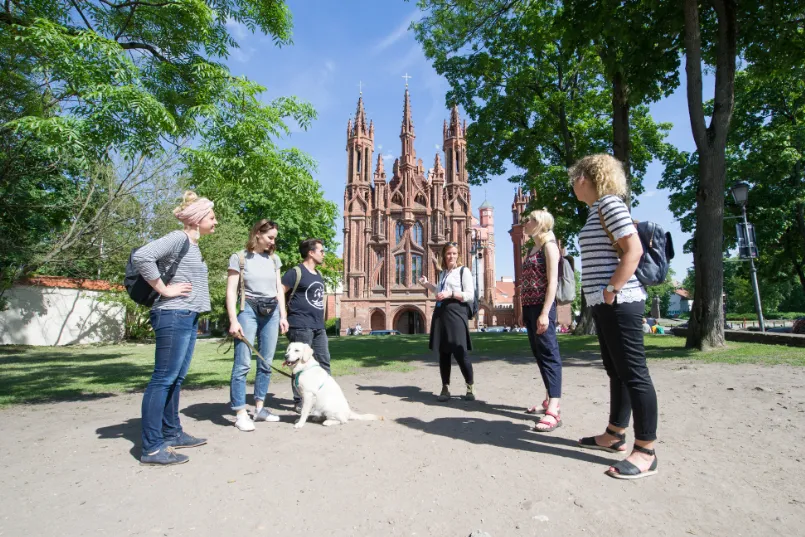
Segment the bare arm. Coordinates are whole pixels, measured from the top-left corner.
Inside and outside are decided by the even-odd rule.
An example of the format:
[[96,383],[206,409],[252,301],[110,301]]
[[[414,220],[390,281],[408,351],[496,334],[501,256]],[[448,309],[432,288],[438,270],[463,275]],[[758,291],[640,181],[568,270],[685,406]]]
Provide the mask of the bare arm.
[[558,247],[555,242],[550,242],[545,244],[544,249],[546,260],[547,279],[548,283],[544,302],[541,314],[547,316],[555,300],[558,283],[558,268],[560,257],[560,253]]
[[239,271],[228,269],[226,292],[225,298],[226,308],[231,325],[237,323],[237,305],[239,281],[240,277]]

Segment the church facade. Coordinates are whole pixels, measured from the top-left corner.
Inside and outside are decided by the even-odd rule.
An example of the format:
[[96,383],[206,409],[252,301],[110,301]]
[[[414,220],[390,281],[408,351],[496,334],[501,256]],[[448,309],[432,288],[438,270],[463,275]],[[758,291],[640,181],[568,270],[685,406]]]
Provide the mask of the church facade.
[[473,270],[478,266],[482,274],[476,275],[482,299],[494,290],[494,240],[488,226],[492,225],[491,206],[481,210],[481,220],[473,218],[466,163],[466,121],[461,122],[458,109],[454,106],[443,127],[444,164],[437,152],[432,169],[426,170],[414,147],[415,135],[409,92],[406,87],[400,136],[402,153],[394,162],[390,175],[385,170],[382,155],[378,155],[374,172],[372,168],[374,145],[374,124],[367,122],[362,95],[358,101],[354,122],[350,119],[347,125],[347,172],[343,211],[344,222],[343,285],[340,307],[342,331],[361,324],[365,334],[369,330],[398,330],[402,333],[428,333],[436,296],[417,282],[424,275],[433,283],[438,277],[437,263],[442,247],[448,242],[459,243],[462,264]]

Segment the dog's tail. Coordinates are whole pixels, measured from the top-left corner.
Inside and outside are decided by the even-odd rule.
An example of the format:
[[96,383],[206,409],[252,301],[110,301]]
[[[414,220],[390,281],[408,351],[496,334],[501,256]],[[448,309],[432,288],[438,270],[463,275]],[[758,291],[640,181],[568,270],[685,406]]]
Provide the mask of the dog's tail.
[[349,420],[373,421],[383,421],[385,417],[372,414],[360,414],[350,410]]

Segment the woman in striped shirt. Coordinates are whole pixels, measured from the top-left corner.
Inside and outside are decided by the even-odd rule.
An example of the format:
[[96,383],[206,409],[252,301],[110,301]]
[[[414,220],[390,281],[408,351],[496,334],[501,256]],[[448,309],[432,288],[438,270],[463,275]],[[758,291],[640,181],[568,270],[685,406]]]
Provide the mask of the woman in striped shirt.
[[[174,452],[174,448],[188,448],[205,444],[207,440],[194,437],[183,431],[178,412],[181,387],[189,368],[195,345],[199,314],[210,311],[210,300],[208,284],[208,271],[198,246],[200,236],[213,233],[217,222],[213,209],[213,202],[188,190],[184,195],[182,204],[173,211],[185,229],[175,231],[140,248],[133,254],[132,261],[142,276],[160,295],[151,308],[150,317],[156,340],[154,372],[144,394],[142,404],[142,448],[141,465],[169,465],[187,462],[188,456]],[[177,271],[168,285],[162,279],[162,274],[178,259]]]
[[[647,367],[643,342],[642,321],[647,293],[634,274],[644,251],[628,209],[623,200],[627,192],[627,183],[622,164],[608,154],[586,156],[569,169],[569,176],[576,197],[590,207],[587,220],[578,238],[582,257],[582,289],[588,305],[592,307],[603,363],[610,380],[610,406],[609,423],[604,434],[579,440],[580,447],[617,453],[626,452],[625,433],[633,410],[634,416],[635,440],[633,450],[626,459],[610,467],[606,474],[619,479],[635,479],[657,474],[657,460],[654,450],[658,414],[656,393]],[[622,251],[620,258],[616,246]]]

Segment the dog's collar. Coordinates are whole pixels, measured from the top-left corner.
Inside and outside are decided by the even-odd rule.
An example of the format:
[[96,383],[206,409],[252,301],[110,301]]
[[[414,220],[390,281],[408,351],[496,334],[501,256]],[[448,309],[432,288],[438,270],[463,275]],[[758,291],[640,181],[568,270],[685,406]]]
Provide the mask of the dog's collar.
[[[294,374],[294,381],[293,379],[294,384],[297,389],[299,388],[299,377],[305,372],[317,367],[321,367],[321,366],[317,364],[313,366],[303,370],[296,374]],[[322,383],[322,385],[318,387],[320,389],[323,387],[324,383]]]

